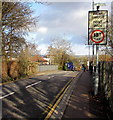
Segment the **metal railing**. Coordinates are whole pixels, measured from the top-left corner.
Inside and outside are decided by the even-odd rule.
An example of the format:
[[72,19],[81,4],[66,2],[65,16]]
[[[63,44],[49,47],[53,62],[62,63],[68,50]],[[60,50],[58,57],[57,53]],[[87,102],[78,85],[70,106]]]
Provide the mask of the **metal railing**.
[[110,108],[113,113],[113,62],[99,62],[99,92],[100,90],[106,100],[109,108]]

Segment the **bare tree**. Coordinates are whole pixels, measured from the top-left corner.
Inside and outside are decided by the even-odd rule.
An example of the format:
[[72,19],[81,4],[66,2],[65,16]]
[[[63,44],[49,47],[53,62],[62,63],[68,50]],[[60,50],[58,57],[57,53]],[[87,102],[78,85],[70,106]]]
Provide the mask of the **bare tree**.
[[[11,69],[9,63],[10,63],[9,60],[12,60],[13,57],[18,58],[19,64],[19,69],[23,70],[23,74],[24,73],[29,64],[30,55],[33,54],[34,47],[32,44],[32,48],[26,46],[30,46],[28,45],[25,39],[25,35],[27,35],[27,32],[25,31],[30,31],[30,27],[33,26],[35,27],[35,25],[38,20],[38,18],[31,17],[33,12],[30,8],[29,3],[17,2],[0,2],[0,7],[2,10],[2,14],[0,14],[0,15],[2,22],[1,30],[2,40],[2,59],[7,63],[8,69],[9,70]],[[29,54],[29,51],[31,51],[31,54]],[[27,48],[31,48],[30,50]],[[8,75],[9,77],[9,74]]]
[[27,3],[15,2],[17,3],[13,2],[2,2],[2,52],[5,57],[5,59],[11,59],[16,51],[18,54],[19,49],[21,49],[23,43],[24,45],[25,43],[25,38],[24,40],[23,35],[25,35],[25,31],[30,29],[29,28],[29,27],[32,23],[34,26],[36,22],[36,18],[35,20],[31,15],[33,11],[32,11]]
[[58,37],[60,38],[56,38],[52,40],[52,42],[51,46],[48,47],[48,53],[50,56],[53,62],[53,63],[57,63],[58,64],[60,69],[64,69],[65,64],[69,58],[69,54],[71,51],[70,47],[71,48],[70,42],[65,39]]
[[108,38],[107,36],[107,45],[105,46],[100,47],[103,48],[101,50],[105,52],[105,57],[107,53],[109,55],[110,55],[112,59],[113,57],[113,1],[111,4],[111,13],[109,17],[108,23],[107,34]]

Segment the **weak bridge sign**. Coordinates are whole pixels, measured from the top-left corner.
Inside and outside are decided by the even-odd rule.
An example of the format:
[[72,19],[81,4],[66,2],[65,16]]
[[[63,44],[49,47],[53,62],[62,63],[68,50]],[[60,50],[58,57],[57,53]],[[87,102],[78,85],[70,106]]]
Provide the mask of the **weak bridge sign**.
[[96,11],[89,11],[88,22],[88,44],[90,45],[94,44],[105,45],[107,44],[107,33],[108,19],[108,11],[106,10],[100,10]]

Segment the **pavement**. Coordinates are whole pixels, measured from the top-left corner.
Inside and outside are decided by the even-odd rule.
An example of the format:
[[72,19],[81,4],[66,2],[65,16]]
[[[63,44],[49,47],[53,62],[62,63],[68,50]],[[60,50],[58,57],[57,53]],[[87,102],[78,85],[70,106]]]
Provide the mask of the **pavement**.
[[93,93],[92,90],[93,87],[92,76],[89,72],[90,71],[85,71],[87,72],[83,72],[76,84],[72,94],[71,93],[70,99],[64,112],[62,119],[75,119],[79,120],[79,118],[93,119],[96,120],[94,119],[102,120],[100,119],[104,120],[103,119],[107,120],[107,118],[105,108],[102,102],[100,97],[99,96],[95,96],[91,93]]

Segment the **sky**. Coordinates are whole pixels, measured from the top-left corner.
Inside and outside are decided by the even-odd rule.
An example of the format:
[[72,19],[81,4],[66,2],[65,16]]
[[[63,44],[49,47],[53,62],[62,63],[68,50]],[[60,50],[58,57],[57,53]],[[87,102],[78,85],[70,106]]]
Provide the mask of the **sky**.
[[[51,2],[47,4],[43,4],[31,3],[32,9],[34,11],[33,16],[39,16],[39,20],[36,27],[35,28],[33,27],[31,32],[27,33],[30,35],[26,38],[27,40],[28,41],[34,43],[38,45],[38,51],[39,49],[42,55],[43,55],[47,53],[47,49],[50,44],[51,44],[51,40],[59,36],[67,39],[71,44],[71,48],[74,54],[77,55],[89,55],[89,46],[87,45],[88,41],[87,39],[88,33],[88,11],[92,10],[92,5],[91,0],[88,0],[91,2]],[[100,9],[109,10],[110,12],[110,2],[104,6],[100,7]],[[91,50],[90,53],[92,53]]]

